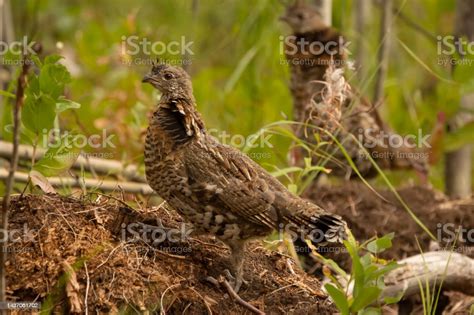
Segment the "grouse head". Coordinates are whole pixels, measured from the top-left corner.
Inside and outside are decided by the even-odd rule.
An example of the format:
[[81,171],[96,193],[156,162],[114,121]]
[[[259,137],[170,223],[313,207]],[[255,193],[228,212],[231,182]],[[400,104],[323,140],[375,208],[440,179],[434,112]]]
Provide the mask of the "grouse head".
[[185,98],[192,95],[192,85],[191,80],[189,76],[182,68],[173,66],[167,64],[157,63],[158,64],[153,64],[153,66],[150,73],[143,78],[142,82],[149,83],[157,89],[164,95],[175,97],[181,97]]
[[290,26],[294,33],[300,34],[312,31],[317,31],[325,29],[327,26],[324,22],[319,12],[316,7],[307,3],[303,0],[296,0],[293,5],[288,6],[284,14],[279,18]]

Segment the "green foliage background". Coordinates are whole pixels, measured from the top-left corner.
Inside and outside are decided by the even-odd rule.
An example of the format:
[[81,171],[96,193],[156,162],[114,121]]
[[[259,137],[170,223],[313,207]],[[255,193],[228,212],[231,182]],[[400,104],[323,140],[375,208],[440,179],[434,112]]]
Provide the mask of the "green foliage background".
[[[109,153],[108,157],[134,163],[142,162],[143,134],[147,124],[147,116],[156,102],[157,93],[150,87],[141,83],[141,79],[150,67],[133,61],[154,58],[143,54],[133,56],[125,55],[121,50],[123,37],[135,35],[153,42],[160,41],[166,43],[180,40],[183,35],[187,41],[193,41],[190,71],[199,108],[209,128],[247,136],[256,132],[265,125],[282,119],[291,118],[291,100],[288,88],[289,75],[283,54],[280,50],[280,36],[290,32],[278,19],[284,9],[280,1],[263,0],[249,1],[188,0],[148,1],[103,0],[99,1],[24,0],[12,1],[16,39],[20,39],[25,35],[42,44],[44,54],[59,54],[65,57],[63,62],[72,74],[72,82],[67,86],[66,97],[81,104],[75,115],[70,111],[65,112],[60,121],[61,128],[87,134],[101,134],[104,127],[108,134],[115,134],[116,148],[88,149],[93,153]],[[389,74],[386,83],[386,100],[381,113],[392,128],[402,134],[410,133],[417,134],[418,127],[427,135],[435,124],[437,113],[442,111],[450,115],[456,111],[459,99],[459,85],[443,82],[439,77],[451,80],[449,70],[438,64],[437,42],[426,38],[399,20],[394,20],[394,37],[391,43]],[[359,35],[354,32],[353,2],[348,0],[333,0],[333,25],[354,42],[361,35],[368,49],[365,57],[367,79],[359,81],[350,73],[351,82],[370,98],[373,94],[373,79],[377,67],[376,56],[379,45],[378,35],[380,10],[372,5],[366,33]],[[449,35],[453,32],[455,1],[418,0],[414,1],[397,1],[396,6],[407,16],[435,35]],[[271,141],[275,148],[258,148],[271,154],[257,161],[271,170],[287,165],[288,138],[274,136]],[[431,181],[438,189],[443,187],[441,160],[432,172]],[[400,172],[389,176],[396,183],[406,182],[408,175]],[[472,133],[466,131],[457,137],[461,144],[472,141]],[[4,105],[2,115],[4,124],[9,122],[11,107]],[[158,57],[168,60],[180,61],[181,56],[166,54]],[[349,46],[354,58],[357,47],[353,44]],[[401,45],[400,40],[410,49],[416,59]],[[2,138],[10,137],[2,129]],[[420,60],[432,70],[427,71]]]

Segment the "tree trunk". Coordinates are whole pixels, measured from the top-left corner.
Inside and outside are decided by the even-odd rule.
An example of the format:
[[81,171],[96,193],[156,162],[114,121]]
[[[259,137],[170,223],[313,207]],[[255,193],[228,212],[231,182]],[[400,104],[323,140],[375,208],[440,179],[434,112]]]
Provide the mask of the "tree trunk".
[[322,19],[325,24],[325,25],[330,26],[332,25],[332,0],[314,0],[314,3],[321,15]]
[[387,73],[388,67],[389,47],[391,35],[392,19],[392,0],[385,0],[381,2],[382,14],[381,22],[380,39],[380,46],[378,52],[378,67],[376,75],[375,89],[374,93],[373,104],[377,107],[382,100],[384,92],[384,86],[385,80]]
[[[472,175],[472,149],[471,145],[468,145],[451,152],[446,153],[445,164],[445,173],[446,193],[450,196],[463,198],[471,195],[472,187],[471,179]],[[457,0],[456,20],[455,30],[457,38],[465,36],[471,43],[474,39],[474,2],[471,0]],[[472,113],[474,106],[474,95],[464,95],[461,99],[461,106],[459,111],[448,123],[448,132],[453,131],[461,127],[466,123],[473,120]]]
[[357,72],[357,76],[360,81],[364,81],[366,74],[366,69],[365,60],[367,55],[367,51],[365,43],[365,34],[368,16],[369,2],[364,0],[356,0],[355,5],[355,20],[356,42],[356,53],[355,60]]

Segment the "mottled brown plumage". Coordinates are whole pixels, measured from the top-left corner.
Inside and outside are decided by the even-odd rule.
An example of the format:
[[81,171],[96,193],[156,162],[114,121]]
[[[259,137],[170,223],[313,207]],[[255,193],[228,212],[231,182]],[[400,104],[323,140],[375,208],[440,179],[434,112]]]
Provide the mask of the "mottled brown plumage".
[[274,230],[291,226],[293,230],[302,233],[303,238],[307,238],[308,231],[317,229],[325,235],[314,243],[340,241],[344,234],[345,223],[337,216],[328,213],[321,208],[292,194],[277,180],[244,154],[232,147],[220,144],[216,139],[206,133],[204,124],[196,108],[189,76],[180,68],[167,65],[156,65],[143,81],[151,84],[161,91],[162,95],[158,105],[152,116],[146,137],[145,152],[146,177],[151,187],[178,212],[187,221],[193,224],[195,230],[199,233],[213,234],[231,248],[231,269],[236,279],[236,289],[240,286],[242,279],[242,265],[245,242],[250,239],[266,236]]
[[[308,133],[308,128],[300,127],[295,130],[298,137],[307,141],[314,143],[316,139],[311,135],[316,132],[322,140],[327,141],[331,138],[323,130],[337,136],[338,141],[340,141],[362,175],[367,177],[378,174],[376,169],[368,157],[366,152],[353,137],[357,138],[380,167],[388,169],[394,169],[413,168],[422,172],[426,172],[426,155],[407,145],[396,147],[388,145],[388,139],[390,135],[394,135],[384,124],[376,108],[357,93],[349,93],[342,103],[331,106],[314,106],[323,103],[325,85],[328,81],[325,75],[328,71],[342,68],[346,59],[344,47],[344,39],[336,30],[324,24],[316,8],[302,0],[298,0],[288,7],[282,18],[291,28],[294,34],[286,40],[286,55],[290,68],[291,75],[290,88],[293,99],[294,108],[293,112],[294,120],[304,124],[316,126],[321,129],[314,129]],[[339,176],[351,176],[355,175],[341,150],[333,143],[318,148],[331,156],[325,165],[332,170],[332,174]],[[313,164],[319,164],[328,157],[316,156],[313,160]],[[326,49],[309,51],[310,44],[314,47],[326,47]],[[305,46],[294,44],[304,42]],[[302,154],[297,151],[297,157]]]

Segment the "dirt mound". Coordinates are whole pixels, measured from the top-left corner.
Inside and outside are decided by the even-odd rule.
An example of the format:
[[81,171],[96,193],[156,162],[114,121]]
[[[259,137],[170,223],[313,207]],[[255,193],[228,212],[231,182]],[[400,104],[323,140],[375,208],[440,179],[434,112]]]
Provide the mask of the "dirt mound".
[[[423,252],[444,249],[450,250],[453,244],[449,242],[456,238],[457,233],[456,229],[460,226],[464,229],[456,239],[455,251],[474,258],[474,244],[472,231],[474,231],[474,202],[473,198],[463,199],[450,199],[440,192],[429,188],[416,186],[399,189],[398,193],[415,214],[422,221],[438,240],[434,242],[410,216],[391,191],[379,190],[378,192],[387,202],[380,198],[364,184],[356,182],[349,182],[339,187],[315,187],[309,190],[306,197],[313,200],[330,211],[341,215],[347,222],[356,239],[361,242],[376,235],[381,236],[391,232],[395,233],[392,248],[380,255],[384,258],[399,260],[412,255],[420,254],[420,246]],[[468,314],[474,300],[473,296],[468,296],[455,292],[443,292],[440,300],[439,309],[444,308],[443,314]],[[346,269],[350,271],[350,260],[348,254],[343,252],[336,253],[326,251],[325,256],[333,259]],[[416,297],[413,301],[403,302],[409,305],[412,311],[406,314],[423,314],[420,298]],[[320,264],[310,267],[318,273]]]
[[433,241],[425,231],[416,223],[391,191],[381,190],[377,192],[388,201],[385,201],[379,197],[363,183],[350,182],[338,187],[320,187],[309,190],[306,197],[325,207],[328,211],[339,214],[347,221],[350,228],[357,240],[364,241],[376,235],[381,236],[388,233],[395,232],[392,249],[382,254],[384,258],[402,259],[408,256],[419,254],[420,250],[417,244],[418,239],[423,251],[434,250],[450,246],[449,241],[455,237],[458,226],[462,227],[463,231],[456,243],[456,251],[474,258],[474,244],[472,240],[473,235],[468,237],[468,231],[474,231],[474,199],[451,200],[442,193],[427,187],[413,186],[400,189],[398,193],[415,214],[439,241]]
[[[9,300],[42,302],[43,308],[66,311],[84,312],[86,303],[89,310],[101,313],[113,313],[126,308],[133,313],[142,310],[159,311],[162,307],[168,314],[183,313],[194,314],[219,313],[232,314],[250,313],[247,309],[238,304],[222,287],[218,288],[205,279],[209,276],[218,277],[228,265],[228,250],[223,244],[210,237],[190,237],[153,244],[143,242],[143,238],[154,231],[152,227],[161,225],[174,231],[182,231],[181,219],[175,213],[164,208],[156,208],[132,210],[117,200],[102,196],[96,199],[78,199],[48,195],[41,196],[29,195],[13,199],[10,217],[10,238],[7,274]],[[362,241],[373,236],[395,232],[393,248],[382,255],[387,258],[399,259],[419,253],[416,237],[424,251],[444,246],[443,242],[433,242],[411,218],[391,193],[387,191],[378,192],[388,201],[382,200],[362,184],[349,183],[339,187],[319,187],[307,195],[329,210],[344,217],[358,240]],[[321,285],[317,279],[293,268],[291,257],[264,249],[259,241],[251,244],[246,252],[245,277],[250,283],[243,286],[239,294],[245,301],[270,314],[332,314],[337,311],[320,289]],[[435,236],[449,236],[446,231],[438,234],[439,224],[461,225],[466,229],[474,229],[474,202],[470,200],[450,200],[441,193],[427,188],[407,187],[398,192]],[[466,241],[458,241],[457,250],[473,258],[473,244]],[[473,297],[453,299],[447,291],[451,308],[458,309]],[[351,263],[343,253],[331,256],[348,269]]]
[[[240,314],[249,312],[226,293],[225,289],[217,287],[205,280],[207,276],[217,277],[227,266],[228,249],[219,242],[210,237],[187,238],[171,243],[163,242],[155,246],[136,240],[134,231],[148,231],[137,229],[158,225],[159,219],[166,228],[181,229],[180,218],[163,208],[142,209],[137,214],[119,202],[102,196],[96,200],[81,200],[51,195],[39,196],[29,195],[12,200],[9,226],[15,238],[9,245],[9,256],[7,264],[7,275],[9,300],[42,302],[43,308],[81,313],[87,308],[98,313],[114,313],[125,308],[131,311],[149,310],[158,311],[162,309],[171,314],[203,314],[212,313]],[[320,289],[321,284],[317,279],[291,267],[291,259],[281,254],[264,249],[260,241],[250,245],[246,253],[244,277],[250,282],[241,288],[239,294],[241,298],[261,310],[271,314],[332,314],[337,311]]]

